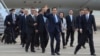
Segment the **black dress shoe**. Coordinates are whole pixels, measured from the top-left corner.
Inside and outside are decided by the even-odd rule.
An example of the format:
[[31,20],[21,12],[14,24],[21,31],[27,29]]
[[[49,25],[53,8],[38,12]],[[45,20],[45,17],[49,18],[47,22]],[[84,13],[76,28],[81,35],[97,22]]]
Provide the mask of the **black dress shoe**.
[[70,47],[75,47],[72,45],[70,45]]
[[31,50],[31,52],[37,52],[35,50]]
[[45,53],[45,49],[42,49],[42,53]]
[[26,45],[22,44],[22,48],[23,47]]
[[28,52],[28,49],[25,49],[26,52]]
[[3,43],[3,40],[0,41]]
[[74,54],[75,55],[78,53],[75,51]]
[[66,49],[65,45],[63,48],[64,49]]
[[87,47],[83,46],[84,49],[87,49],[85,48]]
[[91,56],[96,56],[96,54],[92,54]]
[[58,55],[60,55],[60,53],[56,52],[54,52]]
[[51,55],[55,55],[55,53],[51,53]]

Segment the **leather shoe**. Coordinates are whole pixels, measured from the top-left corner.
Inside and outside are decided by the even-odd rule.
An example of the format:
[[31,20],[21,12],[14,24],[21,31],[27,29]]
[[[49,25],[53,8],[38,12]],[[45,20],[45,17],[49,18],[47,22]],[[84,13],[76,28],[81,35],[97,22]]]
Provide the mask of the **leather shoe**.
[[58,55],[60,55],[60,53],[56,52],[54,52]]

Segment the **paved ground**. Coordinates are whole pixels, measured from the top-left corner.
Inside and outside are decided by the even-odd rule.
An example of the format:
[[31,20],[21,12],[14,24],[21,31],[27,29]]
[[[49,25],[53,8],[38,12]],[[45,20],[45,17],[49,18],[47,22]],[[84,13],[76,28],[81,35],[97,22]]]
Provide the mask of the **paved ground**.
[[[50,51],[50,47],[49,43],[48,46],[46,50],[46,53],[42,54],[41,51],[41,49],[39,50],[38,51],[36,47],[36,53],[33,53],[29,52],[27,53],[23,50],[25,49],[21,47],[19,37],[17,40],[17,41],[19,43],[15,44],[10,45],[12,44],[9,45],[1,43],[0,44],[0,56],[51,56],[50,53],[51,55]],[[61,48],[61,53],[60,51],[61,55],[59,56],[91,56],[88,54],[90,54],[89,50],[89,46],[87,43],[86,46],[88,48],[84,49],[82,48],[77,55],[73,55],[74,50],[77,43],[77,36],[76,38],[77,34],[75,34],[75,38],[74,47],[72,48],[73,47],[69,47],[69,44],[66,49],[62,49],[62,45]],[[99,31],[95,34],[94,35],[94,39],[96,52],[97,56],[100,56],[100,31]]]

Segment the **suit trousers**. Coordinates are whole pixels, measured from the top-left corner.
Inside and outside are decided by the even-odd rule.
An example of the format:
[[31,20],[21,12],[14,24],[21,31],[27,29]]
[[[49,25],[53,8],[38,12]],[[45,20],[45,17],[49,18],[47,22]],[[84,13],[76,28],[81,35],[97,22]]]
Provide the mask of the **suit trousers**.
[[32,51],[34,51],[34,42],[35,36],[34,38],[35,32],[31,32],[33,33],[28,33],[27,36],[26,45],[25,49],[28,51],[30,45],[31,52]]
[[67,32],[66,36],[67,34],[66,39],[66,46],[70,37],[71,39],[70,46],[72,46],[74,41],[74,30],[72,28],[67,30]]
[[75,52],[78,52],[80,49],[83,44],[84,46],[85,41],[86,43],[86,41],[88,37],[90,49],[91,55],[95,54],[94,44],[93,39],[93,33],[89,33],[89,31],[87,30],[83,30],[83,34],[82,32],[83,36],[82,38],[81,36],[81,40],[76,47]]
[[[48,33],[50,34],[50,43],[51,49],[51,53],[59,52],[60,50],[60,32],[59,32],[56,30],[53,32]],[[56,48],[54,50],[54,38],[56,41]]]

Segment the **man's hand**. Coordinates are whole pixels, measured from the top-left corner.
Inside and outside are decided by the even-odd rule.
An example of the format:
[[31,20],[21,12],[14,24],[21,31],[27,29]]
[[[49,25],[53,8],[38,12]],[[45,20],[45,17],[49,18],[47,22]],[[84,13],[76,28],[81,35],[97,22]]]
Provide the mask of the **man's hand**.
[[75,30],[78,31],[78,28]]
[[7,23],[10,25],[10,22]]
[[80,29],[80,33],[84,32],[82,31],[84,30]]
[[38,33],[38,30],[35,30],[36,33]]
[[61,35],[61,31],[59,34]]
[[35,26],[38,24],[36,23],[32,24]]
[[18,31],[21,33],[21,30]]

